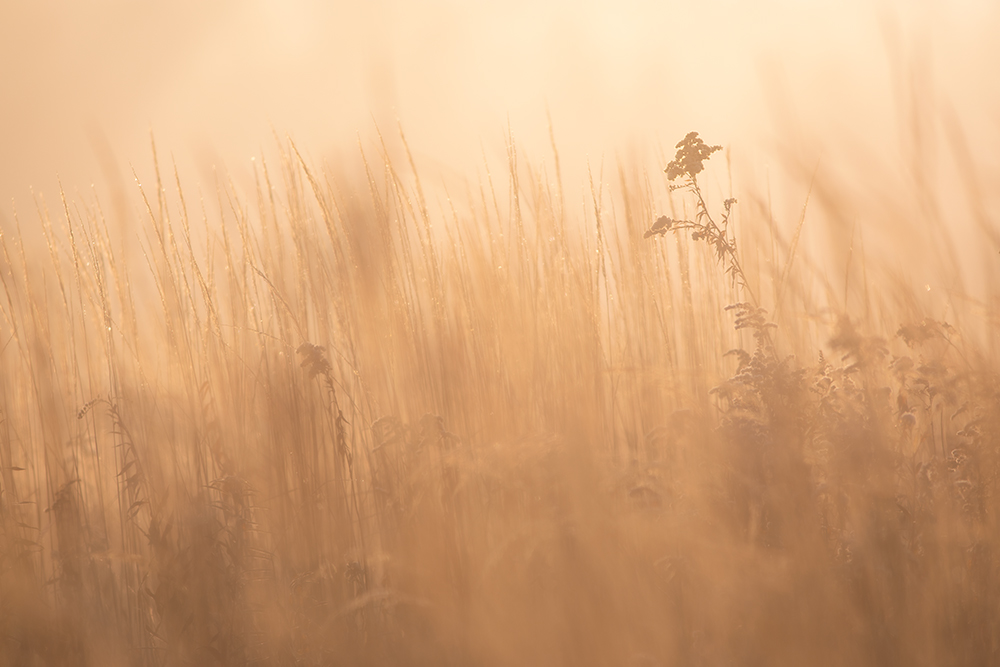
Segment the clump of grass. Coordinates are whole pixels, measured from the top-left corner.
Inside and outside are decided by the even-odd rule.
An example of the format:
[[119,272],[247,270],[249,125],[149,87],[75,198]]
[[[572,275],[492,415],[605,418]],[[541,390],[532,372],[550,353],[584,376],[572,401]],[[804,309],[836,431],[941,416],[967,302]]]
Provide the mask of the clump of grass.
[[[356,178],[314,169],[290,143],[256,168],[257,189],[248,201],[228,182],[204,202],[203,224],[192,224],[179,174],[171,195],[154,168],[155,198],[137,191],[141,253],[126,256],[97,202],[66,203],[58,223],[39,205],[47,251],[36,258],[20,238],[1,237],[0,359],[0,662],[15,664],[174,665],[913,664],[990,663],[1000,632],[993,596],[1000,534],[991,504],[1000,478],[1000,394],[995,363],[962,340],[961,328],[928,315],[912,319],[907,295],[888,293],[883,310],[900,316],[889,328],[841,312],[820,339],[788,317],[777,330],[750,286],[761,284],[736,239],[734,197],[710,207],[701,184],[709,158],[720,150],[691,133],[682,140],[661,184],[635,166],[621,166],[617,188],[593,183],[592,204],[578,214],[546,185],[548,175],[508,146],[506,174],[492,172],[436,214],[411,156],[409,172],[390,161],[386,137],[360,155]],[[654,210],[693,202],[694,220],[655,216]],[[780,352],[775,341],[817,351],[802,361]],[[676,232],[676,244],[635,242]],[[738,347],[744,330],[755,336],[752,350]]]

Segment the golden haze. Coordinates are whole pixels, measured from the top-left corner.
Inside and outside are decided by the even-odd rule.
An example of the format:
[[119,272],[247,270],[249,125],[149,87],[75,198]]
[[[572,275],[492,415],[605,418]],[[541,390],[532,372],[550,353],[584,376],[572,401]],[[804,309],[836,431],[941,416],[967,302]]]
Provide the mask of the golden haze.
[[998,147],[996,8],[986,2],[546,3],[175,2],[158,8],[109,0],[67,7],[51,1],[0,6],[0,548],[0,663],[23,665],[926,665],[997,662],[1000,531],[996,509],[1000,455]]

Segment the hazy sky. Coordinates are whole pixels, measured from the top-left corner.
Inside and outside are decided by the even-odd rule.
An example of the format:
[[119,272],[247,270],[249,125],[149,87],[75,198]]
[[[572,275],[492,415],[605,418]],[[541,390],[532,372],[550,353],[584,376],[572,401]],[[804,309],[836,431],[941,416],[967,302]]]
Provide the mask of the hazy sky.
[[[57,175],[71,193],[95,183],[101,188],[112,163],[130,178],[130,162],[141,176],[150,174],[149,131],[154,131],[162,158],[174,154],[186,179],[204,183],[214,165],[245,175],[250,157],[275,146],[271,130],[291,135],[312,160],[332,160],[370,139],[375,122],[389,132],[399,118],[417,154],[419,167],[435,175],[474,173],[483,153],[501,155],[507,122],[528,156],[548,159],[547,111],[551,114],[568,179],[592,162],[670,145],[694,128],[710,141],[728,144],[758,169],[771,158],[761,151],[778,145],[810,155],[860,147],[888,160],[900,150],[901,116],[911,104],[953,108],[979,147],[997,146],[1000,49],[996,47],[1000,13],[995,1],[725,0],[566,0],[321,2],[314,0],[176,0],[166,3],[101,0],[78,2],[0,0],[0,211],[8,217],[12,199],[20,211],[33,208],[29,187],[55,198]],[[975,151],[985,169],[1000,172],[996,150]]]

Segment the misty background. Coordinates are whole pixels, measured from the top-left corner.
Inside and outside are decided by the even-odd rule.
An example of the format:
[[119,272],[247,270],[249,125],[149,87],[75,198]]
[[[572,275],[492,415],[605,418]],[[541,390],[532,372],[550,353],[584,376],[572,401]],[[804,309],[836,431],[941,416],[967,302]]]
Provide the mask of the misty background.
[[[186,186],[212,191],[217,172],[252,191],[251,157],[273,154],[279,137],[291,136],[308,161],[335,167],[356,162],[359,144],[374,153],[377,126],[397,151],[400,122],[426,183],[480,179],[485,159],[504,165],[507,130],[528,161],[551,162],[550,117],[570,202],[582,208],[588,168],[614,182],[615,161],[633,161],[650,170],[662,169],[676,141],[692,130],[732,149],[735,187],[770,193],[779,225],[794,229],[814,173],[820,183],[811,196],[818,217],[828,204],[826,233],[807,235],[807,243],[848,246],[855,225],[865,226],[872,241],[909,257],[940,249],[945,234],[956,244],[953,254],[979,252],[998,242],[995,184],[1000,173],[999,4],[988,0],[861,1],[787,0],[680,2],[577,0],[482,2],[330,2],[287,0],[137,3],[118,0],[13,2],[0,1],[0,225],[10,230],[15,209],[23,227],[37,221],[35,192],[53,206],[62,187],[72,200],[107,200],[108,192],[152,176],[151,131],[165,169],[175,162]],[[717,167],[715,187],[726,191],[724,167]]]

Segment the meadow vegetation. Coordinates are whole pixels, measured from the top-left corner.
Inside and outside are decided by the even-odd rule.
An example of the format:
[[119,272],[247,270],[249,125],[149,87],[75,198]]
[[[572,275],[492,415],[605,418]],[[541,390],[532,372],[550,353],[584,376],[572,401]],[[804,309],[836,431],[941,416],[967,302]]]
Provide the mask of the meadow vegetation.
[[[110,215],[97,199],[61,197],[58,206],[13,214],[0,242],[0,659],[4,665],[635,665],[985,665],[1000,662],[1000,478],[1000,376],[992,345],[981,345],[880,273],[876,257],[854,276],[855,312],[844,310],[796,252],[798,233],[782,235],[754,192],[714,200],[698,179],[725,168],[722,151],[691,133],[668,165],[621,164],[610,182],[591,178],[582,205],[564,190],[556,153],[550,168],[525,160],[510,140],[505,164],[434,199],[413,159],[393,160],[382,141],[362,151],[356,171],[315,166],[285,141],[277,159],[256,161],[256,192],[242,193],[222,176],[215,191],[197,196],[153,156],[154,177],[135,186],[134,213]],[[45,243],[33,246],[21,230],[40,228]]]

